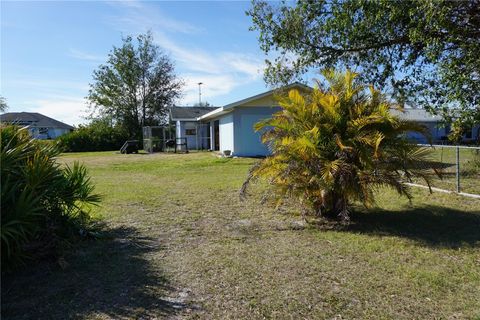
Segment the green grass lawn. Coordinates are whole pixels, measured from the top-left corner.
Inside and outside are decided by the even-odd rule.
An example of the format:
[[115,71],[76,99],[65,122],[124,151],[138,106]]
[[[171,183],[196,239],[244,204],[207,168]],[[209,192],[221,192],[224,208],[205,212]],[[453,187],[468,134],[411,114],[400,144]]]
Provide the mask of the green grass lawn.
[[369,211],[356,207],[352,224],[343,226],[310,226],[302,223],[297,206],[293,203],[277,210],[268,204],[261,205],[262,185],[254,186],[247,201],[240,201],[237,193],[254,159],[219,159],[209,153],[137,155],[125,155],[103,152],[64,155],[61,160],[68,163],[78,159],[87,165],[100,193],[104,195],[103,205],[94,213],[107,224],[99,240],[86,240],[70,249],[61,268],[59,263],[47,262],[4,276],[2,283],[2,316],[6,319],[146,319],[169,318],[234,319],[480,319],[480,201],[446,194],[430,194],[422,189],[414,190],[415,197],[412,204],[388,190],[378,191],[378,207]]

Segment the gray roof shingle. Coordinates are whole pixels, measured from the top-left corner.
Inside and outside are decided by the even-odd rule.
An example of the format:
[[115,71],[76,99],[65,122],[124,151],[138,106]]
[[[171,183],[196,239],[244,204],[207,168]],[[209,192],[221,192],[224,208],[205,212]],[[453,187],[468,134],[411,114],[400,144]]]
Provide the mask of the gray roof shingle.
[[195,119],[214,110],[218,108],[219,107],[189,107],[173,106],[175,107],[171,107],[170,111],[172,120],[181,119]]
[[433,115],[426,110],[424,109],[404,108],[404,112],[398,111],[400,110],[392,109],[390,110],[392,114],[398,116],[402,119],[413,121],[422,122],[438,122],[442,120],[442,117]]
[[5,123],[11,123],[21,125],[28,125],[36,127],[43,127],[67,129],[74,129],[74,127],[62,122],[46,116],[39,113],[31,112],[11,112],[0,115],[0,122]]

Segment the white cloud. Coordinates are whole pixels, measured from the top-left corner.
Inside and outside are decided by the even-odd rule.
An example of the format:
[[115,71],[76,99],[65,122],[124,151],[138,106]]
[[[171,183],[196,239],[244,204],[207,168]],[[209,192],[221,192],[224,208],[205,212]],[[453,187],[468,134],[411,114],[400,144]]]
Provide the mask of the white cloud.
[[76,125],[87,122],[84,118],[87,114],[87,107],[83,98],[72,96],[52,96],[45,98],[36,100],[26,103],[31,106],[28,111],[34,111],[71,125]]
[[195,34],[203,32],[204,29],[193,25],[188,22],[175,19],[169,17],[159,10],[157,6],[154,11],[150,8],[145,6],[139,1],[110,1],[109,4],[118,7],[126,7],[127,10],[125,15],[112,17],[110,23],[116,28],[124,32],[129,33],[131,32],[130,26],[140,27],[141,32],[151,29],[163,30],[168,32],[190,34]]
[[140,6],[126,12],[121,16],[117,16],[110,21],[115,28],[128,34],[135,33],[143,33],[148,30],[152,30],[154,41],[171,56],[178,69],[182,71],[180,75],[185,81],[184,96],[181,101],[182,104],[192,104],[198,102],[198,82],[203,82],[202,95],[204,101],[222,95],[228,94],[238,87],[252,82],[261,78],[264,62],[256,56],[242,52],[224,51],[210,51],[190,45],[181,44],[169,33],[194,33],[203,32],[203,29],[185,22],[167,17],[157,8],[153,8],[146,6]]
[[208,101],[211,97],[219,96],[230,93],[236,86],[240,85],[235,77],[229,74],[221,75],[216,75],[200,74],[185,74],[183,75],[185,79],[184,96],[182,100],[182,105],[192,105],[198,102],[198,83],[202,81],[202,101]]
[[163,33],[159,32],[153,32],[155,42],[164,50],[171,54],[176,64],[180,64],[189,71],[194,71],[217,74],[222,72],[222,69],[213,55],[198,48],[188,48],[178,45]]
[[247,54],[239,53],[226,52],[226,53],[221,54],[222,59],[226,65],[231,67],[234,71],[238,72],[243,73],[249,76],[254,80],[255,80],[262,75],[262,71],[264,68],[264,63],[257,58]]
[[181,104],[189,105],[198,102],[198,82],[205,83],[202,87],[202,100],[207,101],[212,98],[230,93],[236,88],[257,80],[261,77],[264,64],[259,58],[249,54],[234,52],[210,52],[197,48],[191,48],[182,46],[174,42],[166,35],[160,32],[154,32],[154,38],[157,44],[169,53],[177,65],[186,71],[179,75],[185,80],[184,95],[181,101]]
[[207,101],[218,96],[228,94],[240,86],[250,83],[259,79],[262,74],[263,64],[253,57],[241,53],[225,52],[209,54],[200,50],[191,60],[182,60],[188,57],[188,50],[180,49],[172,54],[175,60],[182,61],[183,67],[189,71],[179,75],[185,80],[184,96],[181,103],[188,105],[198,102],[198,82],[202,82],[202,101]]
[[129,8],[141,8],[142,6],[143,5],[139,2],[141,1],[133,0],[113,0],[111,1],[106,1],[106,3],[113,5],[119,6],[123,6]]
[[100,55],[96,55],[88,53],[85,52],[77,49],[71,48],[69,50],[69,56],[70,56],[77,59],[91,61],[97,62],[101,62],[105,61],[105,57]]
[[88,92],[89,88],[88,82],[73,81],[65,80],[59,80],[43,79],[23,77],[16,78],[11,78],[5,81],[10,85],[13,85],[17,87],[28,88],[35,88],[35,91],[38,92],[54,94],[59,94],[66,91],[77,91]]
[[166,35],[160,32],[154,32],[154,40],[158,45],[171,54],[177,64],[180,63],[183,67],[189,71],[195,71],[210,74],[222,74],[235,72],[242,75],[246,75],[254,79],[259,77],[264,66],[263,62],[258,58],[248,54],[235,52],[210,52],[194,47],[187,47],[179,45],[173,41]]

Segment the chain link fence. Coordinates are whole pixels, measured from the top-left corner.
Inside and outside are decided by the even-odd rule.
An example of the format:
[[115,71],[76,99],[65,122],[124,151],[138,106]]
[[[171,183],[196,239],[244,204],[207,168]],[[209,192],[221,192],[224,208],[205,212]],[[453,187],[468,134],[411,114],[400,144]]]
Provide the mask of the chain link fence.
[[[453,192],[465,195],[469,195],[480,198],[480,147],[444,145],[427,145],[419,144],[423,147],[432,149],[432,160],[435,166],[442,173],[439,179],[436,175],[432,175],[432,187],[437,188],[441,191]],[[425,185],[425,181],[414,181],[421,185]]]

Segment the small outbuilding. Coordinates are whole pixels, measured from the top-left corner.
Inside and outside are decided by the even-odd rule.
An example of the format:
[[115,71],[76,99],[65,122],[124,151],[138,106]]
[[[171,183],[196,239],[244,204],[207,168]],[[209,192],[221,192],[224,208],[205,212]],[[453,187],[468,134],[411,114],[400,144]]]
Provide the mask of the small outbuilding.
[[219,108],[217,107],[207,107],[203,106],[199,107],[175,106],[170,108],[170,120],[175,123],[176,137],[182,141],[184,137],[189,149],[208,150],[212,149],[210,143],[210,130],[207,123],[200,122],[196,119],[206,114]]

